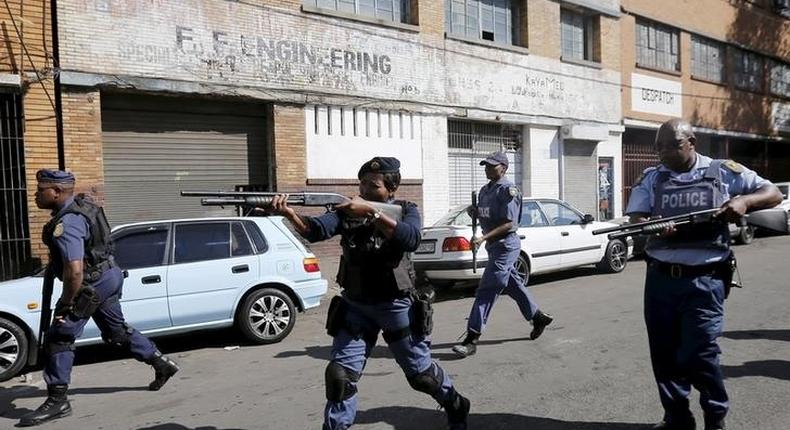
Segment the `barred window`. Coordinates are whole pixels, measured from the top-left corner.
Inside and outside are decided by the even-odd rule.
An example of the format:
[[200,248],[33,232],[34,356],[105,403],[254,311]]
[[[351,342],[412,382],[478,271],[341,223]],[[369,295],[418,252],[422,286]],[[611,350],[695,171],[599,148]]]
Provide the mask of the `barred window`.
[[725,77],[725,48],[723,44],[713,40],[692,35],[692,50],[691,54],[692,76],[719,83],[723,82]]
[[770,90],[773,94],[786,97],[790,97],[790,65],[774,61],[771,65],[770,74]]
[[594,17],[569,9],[563,8],[561,11],[561,33],[562,59],[584,60],[594,61],[593,54],[594,30]]
[[680,71],[679,52],[679,31],[670,27],[648,21],[638,20],[636,24],[636,33],[637,65],[650,68],[675,72]]
[[763,72],[763,60],[758,54],[739,49],[735,49],[734,56],[734,79],[735,85],[739,88],[754,91],[758,91],[762,90]]
[[445,0],[446,29],[448,33],[475,39],[486,40],[506,44],[514,44],[514,28],[513,23],[517,13],[512,4],[512,0]]
[[408,23],[409,19],[410,0],[304,0],[305,5],[323,9],[326,9],[390,21]]

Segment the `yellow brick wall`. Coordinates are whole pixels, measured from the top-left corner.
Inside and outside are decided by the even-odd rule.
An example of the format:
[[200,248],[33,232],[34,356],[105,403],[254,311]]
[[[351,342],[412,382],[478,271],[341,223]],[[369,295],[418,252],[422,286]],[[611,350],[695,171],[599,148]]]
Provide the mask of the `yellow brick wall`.
[[65,158],[67,169],[75,174],[77,181],[76,192],[89,194],[100,204],[104,204],[104,188],[103,157],[101,133],[101,118],[100,95],[98,90],[86,90],[74,88],[64,88],[62,101],[63,109]]
[[530,0],[527,5],[528,25],[527,33],[528,37],[527,46],[531,54],[555,59],[559,59],[561,51],[560,28],[560,5],[558,2],[549,0]]
[[302,190],[306,184],[306,147],[304,106],[274,104],[271,109],[270,122],[272,139],[271,143],[273,150],[275,162],[275,182],[277,190]]

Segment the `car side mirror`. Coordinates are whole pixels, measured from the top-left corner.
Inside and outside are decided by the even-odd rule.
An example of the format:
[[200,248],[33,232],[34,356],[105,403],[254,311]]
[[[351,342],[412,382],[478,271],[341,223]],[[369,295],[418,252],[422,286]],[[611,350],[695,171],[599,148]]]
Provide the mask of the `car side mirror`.
[[583,224],[587,224],[591,223],[595,220],[592,214],[585,214],[583,217]]

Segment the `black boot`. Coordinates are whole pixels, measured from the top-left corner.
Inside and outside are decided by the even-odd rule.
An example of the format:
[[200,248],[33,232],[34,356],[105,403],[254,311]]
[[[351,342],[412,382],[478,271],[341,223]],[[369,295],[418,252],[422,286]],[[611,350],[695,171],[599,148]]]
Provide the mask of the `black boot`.
[[150,383],[148,387],[150,391],[157,391],[162,388],[169,379],[179,371],[178,365],[172,360],[166,356],[162,355],[161,352],[157,351],[154,356],[148,363],[153,366],[155,373],[155,379]]
[[704,430],[726,430],[725,422],[724,417],[718,417],[705,415],[705,425]]
[[34,411],[22,416],[18,424],[21,427],[35,426],[54,419],[65,417],[71,415],[72,410],[66,394],[69,386],[64,384],[60,385],[49,385],[47,388],[48,392],[48,396],[44,403]]
[[665,419],[657,424],[651,429],[655,430],[696,430],[696,424],[695,419],[690,415],[687,419],[669,421]]
[[453,347],[452,350],[459,356],[464,358],[476,354],[476,345],[479,339],[480,334],[472,331],[468,331],[465,338],[462,343]]
[[530,339],[535,340],[540,337],[546,327],[553,321],[553,317],[550,315],[538,310],[536,314],[534,315],[532,320],[533,328],[530,334]]
[[449,430],[467,430],[467,419],[470,409],[470,401],[461,395],[453,388],[452,388],[447,400],[441,404],[447,414]]

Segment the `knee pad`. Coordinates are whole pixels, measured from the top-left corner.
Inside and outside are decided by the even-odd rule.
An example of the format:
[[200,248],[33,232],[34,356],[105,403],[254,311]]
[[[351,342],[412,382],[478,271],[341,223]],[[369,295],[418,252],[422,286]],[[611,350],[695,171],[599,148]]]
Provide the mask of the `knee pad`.
[[58,353],[68,351],[74,351],[75,347],[74,342],[65,340],[63,341],[55,340],[47,341],[45,348],[48,355],[52,355]]
[[442,384],[444,377],[444,373],[441,367],[440,367],[433,362],[428,369],[409,378],[408,379],[409,384],[414,390],[425,393],[433,397],[437,395],[441,389]]
[[122,347],[127,346],[130,342],[131,334],[134,333],[134,328],[125,323],[120,327],[115,328],[107,335],[102,335],[103,340],[107,343],[115,346]]
[[334,361],[327,366],[325,373],[326,395],[327,400],[334,402],[340,402],[352,397],[357,391],[355,383],[359,380],[359,375],[356,373],[347,369]]

